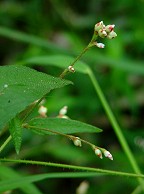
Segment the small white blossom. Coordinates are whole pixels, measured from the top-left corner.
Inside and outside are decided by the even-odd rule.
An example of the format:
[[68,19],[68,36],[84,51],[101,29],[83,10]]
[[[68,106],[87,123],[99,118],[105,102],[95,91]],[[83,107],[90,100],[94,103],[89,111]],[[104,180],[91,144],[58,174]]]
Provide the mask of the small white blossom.
[[113,160],[113,158],[110,152],[106,150],[102,153],[106,156],[104,157],[106,157],[110,159],[111,160]]
[[41,105],[38,110],[38,112],[42,117],[46,117],[47,109],[47,107],[46,107],[42,105]]
[[95,25],[94,29],[95,35],[99,36],[99,37],[103,38],[107,37],[108,39],[112,39],[116,37],[117,35],[114,31],[115,24],[114,26],[114,24],[110,24],[106,26],[104,24],[102,20],[101,22],[99,22],[96,24]]
[[66,115],[68,107],[66,106],[64,106],[61,110],[60,108],[59,115]]
[[112,39],[116,37],[118,35],[113,31],[112,31],[108,34],[107,38],[110,39]]
[[102,157],[102,153],[98,148],[94,148],[96,149],[94,150],[96,155],[101,159],[104,157]]
[[74,73],[75,71],[74,67],[73,66],[69,66],[68,69],[70,72]]
[[94,29],[97,33],[100,29],[104,29],[102,28],[106,26],[102,23],[104,22],[102,20],[100,23],[99,21],[96,25],[95,23],[95,27]]
[[82,146],[81,141],[79,138],[80,137],[74,137],[73,140],[74,145],[80,147]]
[[114,30],[115,25],[113,24],[111,25],[107,25],[105,28],[106,32],[109,33]]
[[98,35],[102,38],[105,38],[107,35],[107,31],[106,33],[105,29],[101,29],[98,31]]
[[105,46],[103,43],[99,43],[95,42],[95,45],[99,48],[104,48]]

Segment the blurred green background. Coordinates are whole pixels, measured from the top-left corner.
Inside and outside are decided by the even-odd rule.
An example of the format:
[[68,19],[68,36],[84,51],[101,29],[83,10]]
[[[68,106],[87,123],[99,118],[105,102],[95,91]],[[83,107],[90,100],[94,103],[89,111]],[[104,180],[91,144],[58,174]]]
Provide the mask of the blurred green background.
[[[144,172],[144,158],[143,160],[144,149],[144,67],[144,0],[139,0],[135,1],[129,0],[123,0],[119,1],[111,0],[91,0],[87,1],[79,0],[20,0],[0,0],[0,57],[1,65],[11,65],[36,56],[47,56],[55,54],[63,54],[71,56],[77,56],[88,43],[90,41],[95,23],[103,20],[105,24],[116,24],[115,30],[118,35],[114,40],[99,40],[106,44],[105,49],[92,48],[82,59],[90,66],[98,80],[107,99],[117,119],[142,171]],[[70,118],[89,123],[103,129],[103,133],[94,135],[89,134],[81,135],[82,138],[92,142],[99,146],[107,148],[113,154],[114,160],[113,162],[106,159],[101,160],[95,156],[89,147],[85,146],[81,149],[74,147],[70,141],[60,137],[42,137],[30,133],[26,131],[23,134],[24,138],[21,152],[19,156],[15,155],[14,149],[11,143],[1,155],[20,158],[40,160],[94,167],[129,172],[133,171],[117,139],[100,102],[87,75],[76,73],[66,77],[73,81],[75,85],[56,90],[50,93],[46,103],[49,116],[55,116],[63,106],[68,105],[68,115]],[[95,178],[87,178],[89,185],[88,194],[98,193],[99,194],[131,193],[137,185],[136,179],[128,179],[116,177],[99,176]],[[57,193],[61,194],[68,193],[70,194],[75,193],[78,186],[84,179],[54,179],[42,181],[36,184],[43,193]],[[21,173],[28,174],[46,173],[60,170],[52,168],[32,166],[14,165],[14,169]],[[62,70],[51,66],[41,66],[41,64],[36,64],[35,69],[58,77]],[[11,193],[19,193],[18,189]],[[23,33],[19,35],[19,31]]]

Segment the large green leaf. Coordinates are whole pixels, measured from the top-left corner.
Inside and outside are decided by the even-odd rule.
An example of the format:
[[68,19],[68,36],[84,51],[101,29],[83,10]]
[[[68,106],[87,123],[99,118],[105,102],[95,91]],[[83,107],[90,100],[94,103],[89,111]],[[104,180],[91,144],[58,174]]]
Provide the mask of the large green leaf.
[[[11,180],[15,180],[16,182],[16,179],[23,179],[23,175],[21,175],[17,172],[12,169],[12,168],[4,166],[0,166],[0,179],[2,179],[1,183],[0,184],[3,183],[5,183],[10,180],[11,183]],[[20,186],[17,181],[17,186],[14,188],[18,188],[26,194],[33,194],[31,193],[38,194],[42,194],[37,188],[36,186],[29,181],[30,182],[25,183],[27,182],[23,182],[22,186],[21,184]],[[14,189],[13,187],[14,187],[13,183],[11,184],[9,184],[7,188],[5,186],[2,191],[3,191]]]
[[88,124],[80,122],[80,121],[73,120],[69,119],[57,118],[34,118],[36,119],[32,119],[29,123],[29,125],[36,129],[39,128],[39,130],[38,131],[43,134],[48,134],[52,135],[55,134],[45,130],[41,130],[44,128],[45,129],[53,130],[52,131],[61,133],[65,134],[82,133],[86,132],[91,133],[97,133],[102,131],[102,130],[98,128]]
[[21,122],[16,116],[15,118],[11,120],[9,126],[9,130],[13,140],[15,148],[17,154],[19,154],[20,146],[21,148],[22,136],[22,129]]
[[[73,62],[75,58],[73,57],[72,57],[65,55],[48,55],[50,56],[45,56],[33,57],[23,61],[23,62],[19,63],[21,64],[28,65],[26,64],[30,65],[28,64],[43,65],[45,66],[50,65],[55,66],[65,69],[66,67],[67,69],[69,65]],[[89,70],[89,68],[84,62],[80,61],[78,61],[77,63],[76,61],[75,68],[76,72],[78,72],[82,73],[87,74]]]
[[17,66],[11,65],[13,66],[1,66],[0,69],[0,117],[1,115],[0,122],[0,129],[5,126],[6,123],[12,119],[15,115],[23,110],[30,104],[36,100],[39,99],[53,89],[59,88],[71,83],[70,81],[62,80],[64,79],[56,78],[51,76],[37,71],[24,66]]

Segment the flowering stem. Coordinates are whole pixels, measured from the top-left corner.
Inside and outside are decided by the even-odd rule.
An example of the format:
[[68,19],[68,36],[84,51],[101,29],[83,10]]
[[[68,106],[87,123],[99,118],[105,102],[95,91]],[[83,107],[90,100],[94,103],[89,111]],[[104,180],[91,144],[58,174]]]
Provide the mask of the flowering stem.
[[[27,124],[23,124],[23,127],[30,129],[35,129],[40,130],[47,131],[54,134],[63,136],[68,138],[73,141],[75,138],[76,140],[76,137],[72,135],[65,134],[55,131],[45,128],[41,128],[33,126]],[[89,142],[78,137],[79,140],[84,143],[88,145],[93,149],[98,148],[96,149],[104,150],[106,149],[97,146]]]
[[21,160],[11,159],[7,159],[3,158],[5,159],[0,158],[0,162],[9,162],[21,164],[20,163],[26,164],[39,165],[55,167],[71,169],[83,171],[90,172],[104,173],[108,175],[114,175],[118,176],[131,177],[135,178],[139,177],[144,178],[144,175],[142,174],[136,174],[123,172],[107,170],[99,169],[100,168],[85,167],[73,165],[62,164],[49,162],[34,161],[30,160]]
[[[85,47],[82,51],[74,60],[74,61],[69,65],[73,67],[78,60],[82,57],[91,46],[90,47],[90,42],[87,47]],[[59,77],[62,78],[64,78],[69,72],[68,68],[67,70],[66,68],[60,75]]]

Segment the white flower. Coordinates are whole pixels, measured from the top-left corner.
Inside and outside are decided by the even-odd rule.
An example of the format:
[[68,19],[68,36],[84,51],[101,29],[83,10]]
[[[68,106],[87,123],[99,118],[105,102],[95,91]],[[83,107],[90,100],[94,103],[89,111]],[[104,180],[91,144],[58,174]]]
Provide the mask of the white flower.
[[102,153],[106,156],[104,157],[106,157],[110,159],[111,160],[113,160],[113,158],[110,152],[106,150]]
[[47,109],[47,107],[46,107],[42,105],[41,105],[38,110],[38,112],[42,117],[46,117]]
[[112,39],[116,37],[118,35],[112,30],[107,36],[108,39]]
[[96,155],[101,159],[104,157],[102,157],[102,153],[98,148],[94,148],[96,149],[94,150]]
[[82,146],[81,141],[79,137],[74,137],[73,140],[74,145],[80,147]]
[[68,107],[66,106],[64,106],[61,110],[60,108],[59,115],[66,115]]
[[95,45],[99,48],[104,48],[105,46],[103,43],[99,43],[95,42]]
[[107,25],[105,28],[106,32],[109,33],[112,31],[113,31],[113,30],[115,26],[114,24],[110,25]]
[[75,71],[74,67],[73,66],[69,66],[68,69],[70,72],[74,73]]
[[99,21],[96,25],[95,23],[95,27],[94,29],[97,33],[100,29],[104,29],[102,28],[106,26],[102,23],[104,22],[102,20],[100,23]]
[[106,33],[105,29],[101,29],[98,31],[98,35],[102,38],[105,38],[107,35],[107,31]]

